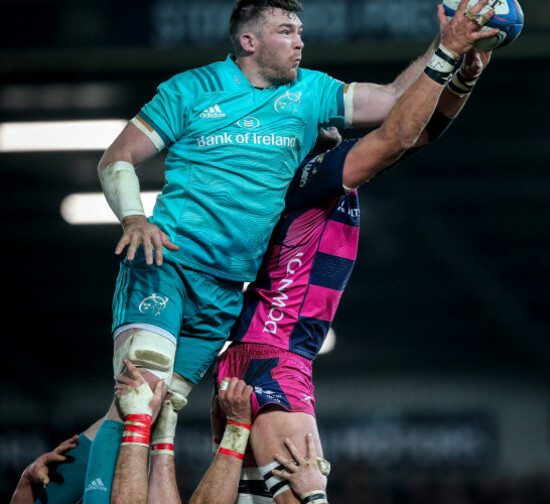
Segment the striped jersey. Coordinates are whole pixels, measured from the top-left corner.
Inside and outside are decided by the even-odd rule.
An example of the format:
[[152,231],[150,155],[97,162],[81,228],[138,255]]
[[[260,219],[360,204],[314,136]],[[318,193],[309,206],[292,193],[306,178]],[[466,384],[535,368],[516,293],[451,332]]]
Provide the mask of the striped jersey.
[[357,190],[343,195],[342,174],[345,157],[357,140],[344,142],[336,148],[321,155],[306,159],[301,165],[288,191],[285,211],[272,236],[269,247],[258,274],[257,280],[249,286],[245,295],[243,309],[229,339],[236,342],[266,344],[294,352],[313,360],[321,348],[356,260],[359,236],[360,212]]
[[165,164],[165,185],[156,203],[151,221],[160,227],[180,249],[176,252],[164,251],[167,256],[189,267],[228,280],[249,281],[254,279],[268,244],[270,235],[283,210],[285,194],[298,166],[315,142],[319,126],[347,126],[351,123],[352,87],[317,71],[299,69],[296,79],[290,83],[265,89],[253,88],[230,55],[226,60],[184,72],[161,84],[152,100],[144,106],[132,122],[151,139],[159,151],[166,147],[168,152]]

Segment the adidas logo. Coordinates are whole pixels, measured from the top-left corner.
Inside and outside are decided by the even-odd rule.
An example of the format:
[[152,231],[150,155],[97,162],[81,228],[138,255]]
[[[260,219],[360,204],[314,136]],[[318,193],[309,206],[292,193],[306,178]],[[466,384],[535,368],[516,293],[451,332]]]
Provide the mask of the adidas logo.
[[219,118],[226,117],[226,114],[222,112],[222,111],[218,104],[216,104],[216,105],[208,107],[200,114],[201,119],[202,118]]
[[101,479],[102,478],[96,478],[96,479],[87,485],[85,492],[86,492],[94,490],[98,490],[100,491],[107,492],[108,491],[107,487],[105,487]]

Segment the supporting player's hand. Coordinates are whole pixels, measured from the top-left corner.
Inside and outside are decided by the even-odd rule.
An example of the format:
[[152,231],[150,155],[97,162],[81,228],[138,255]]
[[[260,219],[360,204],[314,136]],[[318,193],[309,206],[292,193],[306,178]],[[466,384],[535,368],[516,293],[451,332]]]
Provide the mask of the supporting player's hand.
[[229,378],[227,377],[222,380],[218,393],[219,403],[228,420],[236,422],[250,425],[252,417],[251,398],[253,389],[242,380],[235,378]]
[[161,404],[157,422],[156,422],[151,435],[151,445],[156,444],[169,443],[173,445],[174,441],[177,423],[177,412],[174,408],[171,401],[171,394],[167,393]]
[[75,435],[61,443],[53,450],[40,456],[31,464],[27,467],[23,473],[22,478],[32,484],[40,484],[47,485],[50,481],[49,472],[53,464],[58,464],[64,462],[67,458],[64,454],[69,450],[76,447],[79,436]]
[[133,215],[124,218],[122,225],[123,225],[124,233],[115,250],[115,254],[120,255],[124,248],[128,245],[127,257],[130,261],[134,259],[136,252],[140,245],[143,245],[147,264],[152,265],[154,257],[156,265],[160,266],[163,261],[163,246],[170,251],[175,251],[179,250],[179,246],[173,244],[163,232],[155,225],[149,222],[145,216],[139,215]]
[[290,482],[292,489],[301,500],[307,494],[316,490],[325,490],[326,486],[326,477],[321,474],[317,462],[317,457],[313,437],[310,433],[306,436],[307,450],[307,455],[304,457],[289,438],[285,440],[285,445],[294,459],[289,460],[276,453],[274,457],[277,462],[284,466],[285,470],[273,470],[274,476],[284,479]]
[[[452,19],[448,20],[445,15],[444,7],[440,4],[438,7],[438,19],[440,24],[441,34],[441,43],[458,58],[473,48],[475,42],[482,39],[489,38],[498,34],[499,30],[497,28],[481,31],[482,25],[466,17],[467,12],[477,16],[487,4],[489,0],[481,0],[469,9],[467,8],[468,0],[461,0]],[[496,14],[493,8],[486,13],[482,15],[482,24],[485,24]]]
[[115,393],[123,418],[130,414],[151,414],[154,422],[158,415],[162,401],[162,397],[166,392],[166,388],[163,380],[158,380],[155,385],[153,391],[134,364],[125,358],[124,363],[128,370],[128,375],[120,375],[116,380]]

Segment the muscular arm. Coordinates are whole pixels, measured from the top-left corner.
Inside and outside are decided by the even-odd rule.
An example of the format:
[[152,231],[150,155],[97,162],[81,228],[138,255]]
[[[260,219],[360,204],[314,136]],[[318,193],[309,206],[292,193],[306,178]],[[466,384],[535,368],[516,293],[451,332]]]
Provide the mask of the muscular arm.
[[168,454],[161,454],[151,457],[151,467],[149,477],[149,486],[148,503],[155,503],[161,502],[164,504],[181,504],[181,500],[178,489],[175,468],[174,455]]
[[147,500],[148,486],[147,482],[148,462],[148,448],[146,445],[128,444],[123,444],[120,448],[117,460],[111,495],[111,503],[114,504],[146,504]]
[[[249,432],[241,427],[230,429],[230,425],[224,434],[220,447],[211,465],[201,481],[191,499],[189,504],[234,504],[237,495],[244,451]],[[228,422],[236,422],[237,424],[250,426],[252,416],[250,399],[252,392],[252,388],[236,378],[224,378],[222,384],[227,381],[227,390],[221,386],[218,394],[220,406],[227,418]]]
[[120,448],[118,454],[111,494],[110,502],[114,504],[143,504],[147,503],[148,483],[148,453],[150,429],[152,420],[157,415],[160,408],[164,384],[162,380],[158,381],[153,392],[134,365],[126,359],[124,363],[128,370],[130,376],[122,375],[117,378],[116,394],[120,410],[125,419],[125,428]]
[[[446,23],[442,6],[438,5],[438,17],[441,27],[441,34],[436,37],[424,55],[418,58],[391,83],[384,85],[365,83],[356,84],[353,97],[353,112],[352,125],[358,127],[372,127],[381,124],[388,116],[391,110],[403,95],[419,77],[433,55],[439,44],[448,34],[443,33],[443,29],[449,28],[453,35],[459,37],[466,37],[472,45],[476,41],[496,34],[497,30],[481,32],[477,26],[476,31],[472,31],[473,26],[469,25],[469,21],[462,19],[468,3],[463,0],[457,8],[456,14],[451,22]],[[487,4],[489,0],[480,0],[476,5],[468,10],[477,13]],[[456,49],[458,47],[451,44],[448,48]],[[456,56],[461,56],[453,50]],[[495,15],[493,10],[490,16]]]
[[158,266],[163,262],[163,246],[170,250],[175,251],[180,248],[173,244],[163,232],[155,225],[149,222],[144,214],[140,195],[139,182],[135,173],[134,167],[152,158],[158,152],[153,142],[132,123],[128,123],[124,129],[110,147],[106,150],[99,163],[98,172],[106,198],[112,210],[123,225],[124,233],[116,248],[115,253],[119,254],[128,246],[127,258],[132,261],[139,246],[143,245],[147,264],[152,265],[154,257]]
[[417,140],[434,111],[444,86],[422,74],[391,110],[390,114],[381,127],[371,132],[358,142],[349,152],[345,161],[343,175],[343,182],[346,187],[355,188],[376,175],[376,174],[394,163],[409,149],[414,146]]
[[163,402],[158,419],[153,430],[151,438],[151,469],[149,475],[149,485],[147,502],[151,504],[161,503],[166,504],[181,504],[181,500],[176,479],[174,442],[177,424],[178,412],[183,406],[183,401],[172,400],[172,396],[170,392]]
[[[440,96],[436,109],[443,121],[447,120],[447,126],[455,118],[459,115],[469,98],[470,92],[459,95],[450,90],[450,84],[447,84]],[[463,78],[472,82],[476,81],[489,63],[491,59],[491,52],[484,52],[473,49],[466,54],[459,71]],[[430,124],[433,120],[433,116],[427,126],[421,134],[414,146],[415,149],[420,148],[437,139],[442,132],[440,127],[436,127],[437,132],[430,131]]]
[[116,161],[123,161],[131,163],[134,166],[138,166],[155,156],[158,152],[152,141],[132,123],[128,123],[120,134],[111,145],[104,153],[98,165],[98,171],[100,175],[107,166]]
[[239,481],[242,465],[242,460],[217,453],[212,463],[207,472],[202,479],[197,489],[190,500],[190,504],[233,504],[237,495]]
[[428,63],[440,41],[439,34],[429,47],[425,54],[409,65],[392,83],[384,85],[369,83],[357,83],[355,86],[353,100],[353,126],[358,127],[370,127],[380,125],[388,116],[392,108],[409,87],[417,80]]
[[[396,162],[410,149],[420,147],[430,141],[429,132],[426,127],[436,108],[446,118],[451,119],[459,113],[468,97],[460,97],[443,88],[445,80],[437,81],[422,72],[417,79],[397,100],[382,125],[359,141],[349,152],[344,165],[343,182],[346,187],[355,188]],[[473,49],[474,41],[485,37],[494,30],[481,32],[479,26],[467,20],[463,14],[467,4],[467,0],[462,0],[454,17],[449,22],[446,18],[442,6],[439,6],[438,15],[441,26],[442,46],[456,58],[466,54],[462,69],[470,73],[469,77],[476,77],[490,58],[489,54],[482,55]],[[480,0],[474,9],[480,10],[488,1]]]

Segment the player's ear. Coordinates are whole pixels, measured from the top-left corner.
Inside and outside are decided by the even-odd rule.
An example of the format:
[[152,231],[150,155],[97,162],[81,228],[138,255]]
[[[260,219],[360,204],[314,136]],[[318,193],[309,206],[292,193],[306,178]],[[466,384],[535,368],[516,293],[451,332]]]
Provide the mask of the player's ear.
[[253,53],[257,51],[258,45],[258,39],[252,32],[242,33],[239,39],[242,50],[247,53]]

